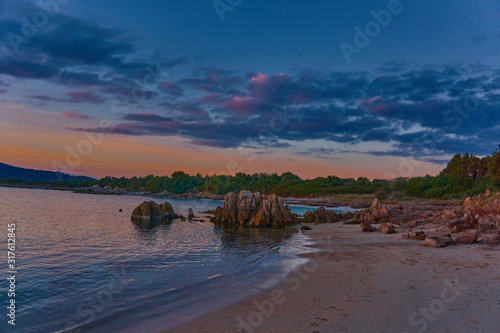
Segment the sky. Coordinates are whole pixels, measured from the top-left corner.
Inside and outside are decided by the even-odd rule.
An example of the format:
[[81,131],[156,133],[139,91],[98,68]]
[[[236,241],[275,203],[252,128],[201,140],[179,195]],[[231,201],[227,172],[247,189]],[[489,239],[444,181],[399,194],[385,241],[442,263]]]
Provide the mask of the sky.
[[355,0],[351,1],[245,0],[185,0],[151,1],[42,0],[38,1],[0,0],[0,162],[23,167],[59,171],[93,177],[163,175],[182,170],[192,174],[279,173],[290,171],[304,178],[324,176],[385,178],[437,175],[456,152],[486,156],[499,144],[500,122],[500,69],[498,62],[500,47],[500,1]]

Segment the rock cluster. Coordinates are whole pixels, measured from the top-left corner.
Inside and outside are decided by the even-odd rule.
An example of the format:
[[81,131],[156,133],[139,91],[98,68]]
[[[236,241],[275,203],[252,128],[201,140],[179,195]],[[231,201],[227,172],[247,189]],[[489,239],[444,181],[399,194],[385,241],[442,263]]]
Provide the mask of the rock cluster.
[[341,215],[336,213],[332,210],[329,210],[322,206],[319,207],[319,208],[313,211],[309,211],[304,214],[304,222],[307,223],[315,223],[319,224],[324,223],[333,223],[337,222],[342,221],[342,217]]
[[131,220],[139,222],[155,222],[175,219],[176,215],[173,208],[170,203],[166,202],[160,205],[153,201],[145,201],[135,208],[131,215]]
[[79,188],[74,190],[75,193],[95,194],[106,195],[116,195],[129,194],[129,192],[118,187],[113,188],[109,186],[102,187],[98,185],[92,185],[94,186]]
[[264,227],[269,227],[278,228],[290,224],[295,223],[297,216],[292,214],[288,205],[284,205],[280,197],[274,194],[270,195],[263,195],[258,192],[254,193],[244,190],[237,194],[231,192],[226,195],[223,207],[218,207],[215,211],[213,221],[215,225],[224,226]]
[[350,224],[355,224],[363,222],[376,223],[389,222],[389,217],[390,215],[388,207],[385,205],[380,205],[378,199],[374,199],[370,208],[367,208],[363,210],[358,211],[353,214],[352,220],[347,223]]

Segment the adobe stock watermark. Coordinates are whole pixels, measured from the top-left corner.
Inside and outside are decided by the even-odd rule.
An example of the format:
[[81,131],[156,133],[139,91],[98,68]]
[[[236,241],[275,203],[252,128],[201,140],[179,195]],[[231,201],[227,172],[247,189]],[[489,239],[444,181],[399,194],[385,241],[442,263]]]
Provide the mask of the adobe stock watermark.
[[[95,148],[101,145],[104,140],[104,129],[111,126],[116,123],[107,118],[102,118],[98,124],[98,129],[103,129],[92,132],[81,132],[85,139],[80,140],[74,147],[68,144],[65,147],[66,152],[64,164],[54,160],[51,165],[53,170],[71,174],[83,163],[84,159],[92,154]],[[143,90],[138,88],[134,88],[127,94],[123,94],[119,99],[112,101],[110,108],[113,113],[118,116],[122,116],[132,111],[133,107],[131,104],[135,99],[143,98],[144,94]],[[145,69],[145,74],[141,80],[141,84],[145,84],[157,80],[160,76],[160,66],[157,62],[154,66],[148,65]],[[58,180],[63,180],[62,174],[58,173]]]
[[[370,14],[374,19],[365,24],[363,28],[356,26],[353,29],[355,33],[352,44],[343,41],[339,45],[341,51],[348,65],[352,62],[352,56],[355,54],[360,54],[362,50],[369,46],[372,40],[380,35],[383,28],[387,28],[392,21],[393,17],[402,13],[404,8],[401,4],[400,0],[389,0],[387,4],[387,8],[379,11],[371,11]],[[413,0],[407,0],[411,2]]]
[[[120,273],[113,271],[111,273],[112,277],[110,279],[101,281],[97,291],[91,295],[83,299],[76,307],[76,318],[68,319],[65,328],[66,332],[77,333],[81,332],[83,327],[90,324],[95,320],[97,315],[110,305],[116,295],[122,294],[127,284],[126,273],[124,269]],[[106,273],[107,271],[96,265],[92,265],[92,271],[96,272],[100,271]]]
[[[414,173],[417,167],[424,163],[418,158],[427,155],[440,153],[436,146],[436,145],[445,141],[446,134],[441,128],[431,133],[431,140],[426,141],[418,140],[415,142],[418,149],[414,149],[411,155],[405,158],[399,157],[398,174],[388,171],[385,172],[384,177],[387,179],[394,179],[398,177],[411,177]],[[479,100],[475,97],[465,97],[461,103],[457,102],[452,106],[454,107],[444,111],[443,116],[443,120],[445,124],[451,124],[451,131],[456,131],[462,126],[463,122],[471,116],[475,112],[479,111]]]
[[69,3],[72,0],[39,0],[37,3],[39,10],[29,17],[24,16],[21,20],[23,24],[20,29],[20,33],[9,32],[6,36],[11,46],[15,53],[18,53],[22,44],[27,44],[31,38],[32,39],[38,35],[40,31],[46,27],[51,19],[60,11],[60,7]]
[[[290,123],[290,116],[286,108],[280,110],[276,108],[272,110],[272,116],[268,124],[259,130],[257,134],[257,143],[263,145],[269,144],[271,142],[276,141],[278,134],[285,130]],[[209,186],[211,191],[215,192],[218,190],[223,189],[226,184],[230,184],[231,180],[229,176],[225,176],[223,179],[219,178],[212,178],[207,186]],[[234,159],[227,161],[225,171],[220,172],[223,174],[243,173],[243,168],[240,162]],[[238,151],[240,155],[245,156],[245,161],[250,163],[256,159],[258,155],[256,150],[252,148],[244,149]]]
[[439,299],[434,299],[424,308],[419,308],[418,312],[414,312],[408,319],[408,323],[413,327],[418,329],[417,333],[422,333],[426,331],[431,323],[435,321],[437,317],[443,314],[447,306],[448,305],[456,301],[457,297],[461,296],[462,294],[468,287],[459,283],[458,279],[456,278],[450,281],[448,279],[444,280],[445,288],[442,289]]
[[[288,292],[294,292],[298,290],[303,282],[309,279],[311,275],[317,272],[319,266],[319,262],[325,261],[329,259],[331,255],[335,252],[334,247],[327,247],[327,249],[320,251],[314,253],[313,257],[290,276],[286,278],[283,282],[284,287],[276,288],[271,291],[268,299],[260,301],[258,300],[253,301],[254,310],[245,316],[236,318],[236,331],[239,332],[252,333],[257,332],[260,327],[264,324],[265,319],[273,315],[275,311],[279,306],[287,301],[287,297],[283,288],[286,287]],[[333,244],[334,240],[329,234],[324,242],[327,244]]]
[[214,0],[213,2],[213,6],[221,22],[225,20],[224,16],[226,12],[233,12],[235,8],[236,7],[242,4],[243,0]]

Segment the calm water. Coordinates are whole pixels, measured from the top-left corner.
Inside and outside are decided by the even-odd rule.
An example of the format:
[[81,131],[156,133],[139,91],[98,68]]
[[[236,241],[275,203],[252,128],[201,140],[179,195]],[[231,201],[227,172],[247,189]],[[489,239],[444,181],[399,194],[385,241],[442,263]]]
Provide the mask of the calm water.
[[[0,188],[0,232],[3,242],[3,257],[0,332],[11,331],[6,322],[7,252],[5,243],[8,223],[16,223],[16,261],[18,273],[16,291],[16,332],[71,332],[80,330],[84,332],[153,332],[170,327],[218,307],[223,306],[273,285],[277,280],[305,261],[295,255],[312,250],[304,246],[311,244],[308,237],[294,230],[221,230],[206,222],[177,221],[150,229],[140,229],[130,222],[130,214],[134,208],[147,198],[130,196],[100,196],[48,190]],[[197,217],[205,217],[199,212],[215,208],[223,202],[204,200],[169,200],[176,212],[186,215],[189,207],[193,208]],[[292,209],[299,214],[315,208],[298,206]],[[152,198],[161,204],[162,199]]]

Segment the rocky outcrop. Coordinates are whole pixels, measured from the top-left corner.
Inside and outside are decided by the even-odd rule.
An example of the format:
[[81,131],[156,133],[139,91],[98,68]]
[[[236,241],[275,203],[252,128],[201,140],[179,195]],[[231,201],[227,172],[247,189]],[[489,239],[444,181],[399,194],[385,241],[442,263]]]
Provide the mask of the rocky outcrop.
[[465,216],[465,220],[472,226],[477,228],[482,231],[496,230],[500,230],[500,193],[494,194],[487,190],[484,195],[479,195],[473,198],[466,198],[463,205],[463,211]]
[[244,190],[237,194],[231,192],[226,195],[223,207],[218,207],[215,211],[213,221],[216,225],[223,226],[264,227],[269,227],[278,228],[288,224],[295,223],[297,216],[292,214],[288,205],[284,205],[280,197],[274,194],[270,195],[263,195],[258,192],[254,193]]
[[332,210],[329,210],[322,206],[319,207],[319,208],[313,211],[309,211],[304,214],[304,222],[307,223],[314,223],[318,224],[325,223],[333,223],[337,222],[342,221],[342,219],[341,215],[336,213]]
[[352,220],[347,222],[347,224],[355,224],[359,223],[364,222],[374,223],[389,222],[390,213],[389,208],[385,205],[380,205],[378,199],[374,199],[372,203],[370,208],[358,211],[353,214]]

